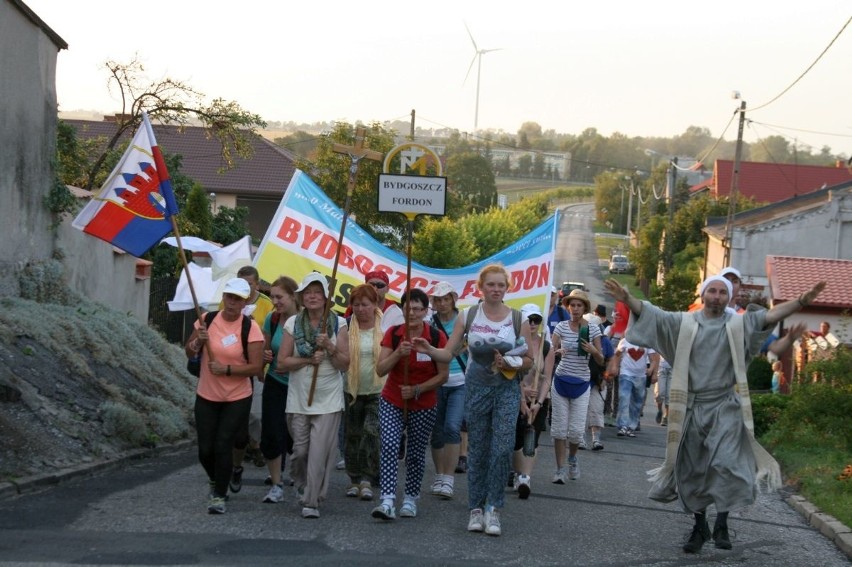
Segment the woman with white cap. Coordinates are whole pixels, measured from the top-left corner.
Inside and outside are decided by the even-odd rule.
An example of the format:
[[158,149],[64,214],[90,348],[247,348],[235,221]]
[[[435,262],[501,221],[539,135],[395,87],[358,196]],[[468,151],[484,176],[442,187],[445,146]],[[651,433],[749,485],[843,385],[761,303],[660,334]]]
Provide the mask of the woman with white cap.
[[540,435],[546,426],[548,396],[554,364],[554,354],[550,341],[550,334],[544,321],[541,309],[536,304],[526,304],[521,308],[522,318],[529,322],[530,330],[529,354],[533,359],[533,366],[525,373],[521,385],[522,394],[517,424],[513,461],[513,468],[516,474],[516,481],[514,485],[521,499],[527,499],[531,492],[531,476],[535,461],[535,452],[531,455],[524,453],[524,443],[528,428],[532,427],[534,431],[534,448],[538,447]]
[[[436,476],[431,488],[431,494],[448,500],[454,496],[454,474],[459,458],[462,422],[464,418],[466,354],[461,352],[463,346],[459,344],[459,350],[449,363],[449,378],[438,390],[437,415],[431,438],[432,456],[436,472]],[[449,337],[455,329],[455,322],[458,316],[456,305],[458,295],[450,283],[443,281],[436,284],[431,293],[432,306],[434,311],[431,324]]]
[[208,475],[210,490],[207,511],[212,514],[225,514],[225,501],[233,466],[233,448],[235,439],[241,427],[247,422],[252,400],[251,377],[262,372],[264,339],[260,327],[248,316],[248,333],[245,337],[242,311],[252,291],[247,281],[240,278],[234,278],[226,282],[223,292],[223,308],[198,320],[185,348],[188,357],[202,356],[194,410],[198,440],[199,460]]
[[576,289],[563,299],[563,303],[568,309],[572,319],[558,323],[553,334],[554,351],[562,356],[553,379],[551,394],[552,435],[554,442],[557,470],[552,480],[554,484],[564,484],[566,479],[565,461],[566,457],[566,444],[568,449],[567,462],[571,480],[578,480],[580,473],[577,452],[585,431],[590,393],[590,370],[588,364],[589,355],[594,357],[597,363],[603,365],[604,359],[600,339],[600,327],[588,325],[582,316],[592,310],[586,291]]
[[[326,320],[322,320],[329,292],[326,277],[315,271],[304,277],[296,291],[304,308],[301,312],[286,321],[281,347],[278,356],[278,372],[290,372],[286,411],[288,424],[293,443],[293,454],[291,458],[291,473],[297,491],[301,494],[302,514],[303,518],[319,518],[318,504],[326,498],[331,472],[335,465],[338,431],[344,406],[342,371],[349,367],[349,346],[346,320],[330,311]],[[310,397],[315,375],[316,383],[312,401]]]

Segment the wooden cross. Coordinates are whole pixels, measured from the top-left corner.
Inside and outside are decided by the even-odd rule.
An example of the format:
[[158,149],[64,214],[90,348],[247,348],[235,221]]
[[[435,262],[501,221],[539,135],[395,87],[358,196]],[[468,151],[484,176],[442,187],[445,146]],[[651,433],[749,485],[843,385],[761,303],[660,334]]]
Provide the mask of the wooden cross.
[[[355,135],[355,145],[353,146],[337,143],[333,144],[332,150],[336,153],[345,154],[349,156],[351,160],[347,185],[347,206],[355,185],[357,176],[358,166],[361,159],[368,159],[376,161],[382,161],[384,156],[381,152],[370,150],[364,146],[366,135],[366,129],[363,127],[357,127]],[[343,212],[348,213],[348,205]]]
[[[333,300],[336,289],[336,278],[345,230],[350,211],[351,201],[356,182],[359,162],[363,159],[370,159],[376,161],[382,161],[384,157],[382,153],[364,147],[367,130],[363,127],[357,127],[355,137],[355,146],[348,146],[343,144],[335,143],[331,149],[336,153],[345,154],[349,156],[351,160],[343,214],[329,286],[329,292],[320,325],[321,330],[325,328],[333,304]],[[312,380],[310,387],[308,399],[308,406],[312,405],[314,395],[316,387],[318,372],[318,366],[314,366]]]

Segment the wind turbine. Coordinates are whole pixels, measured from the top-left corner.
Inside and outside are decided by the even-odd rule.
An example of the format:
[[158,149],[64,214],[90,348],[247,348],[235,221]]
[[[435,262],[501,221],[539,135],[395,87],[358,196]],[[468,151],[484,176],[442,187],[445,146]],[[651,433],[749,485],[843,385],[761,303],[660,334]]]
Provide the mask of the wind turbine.
[[463,83],[466,81],[475,62],[477,63],[477,73],[476,96],[475,112],[474,129],[475,133],[478,129],[478,117],[479,101],[482,55],[494,51],[499,50],[503,48],[485,49],[479,49],[466,23],[465,22],[465,27],[472,42],[475,52],[473,58],[469,67]]

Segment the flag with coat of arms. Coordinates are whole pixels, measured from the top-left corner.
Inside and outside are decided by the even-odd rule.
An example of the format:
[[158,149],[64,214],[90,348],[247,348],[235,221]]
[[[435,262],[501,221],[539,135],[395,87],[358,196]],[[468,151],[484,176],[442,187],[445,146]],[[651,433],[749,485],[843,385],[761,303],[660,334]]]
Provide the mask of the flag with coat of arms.
[[142,256],[172,230],[171,217],[178,211],[167,169],[153,132],[147,113],[143,112],[142,121],[125,153],[108,178],[98,195],[89,202],[72,222],[72,226],[103,240],[137,257]]

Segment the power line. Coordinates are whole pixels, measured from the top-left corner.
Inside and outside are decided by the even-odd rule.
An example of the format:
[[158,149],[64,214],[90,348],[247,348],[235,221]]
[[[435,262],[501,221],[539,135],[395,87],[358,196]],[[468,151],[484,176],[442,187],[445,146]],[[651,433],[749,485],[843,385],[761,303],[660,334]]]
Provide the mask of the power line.
[[845,134],[828,132],[805,129],[786,126],[764,123],[756,121],[750,119],[749,121],[758,124],[768,127],[775,128],[783,130],[789,130],[799,132],[821,135],[841,137],[852,138],[852,134]]
[[852,20],[852,17],[850,17],[824,50],[819,55],[805,70],[802,74],[793,81],[790,85],[769,101],[759,106],[750,109],[751,112],[764,108],[777,100],[785,94],[803,78],[820,60],[840,36]]

